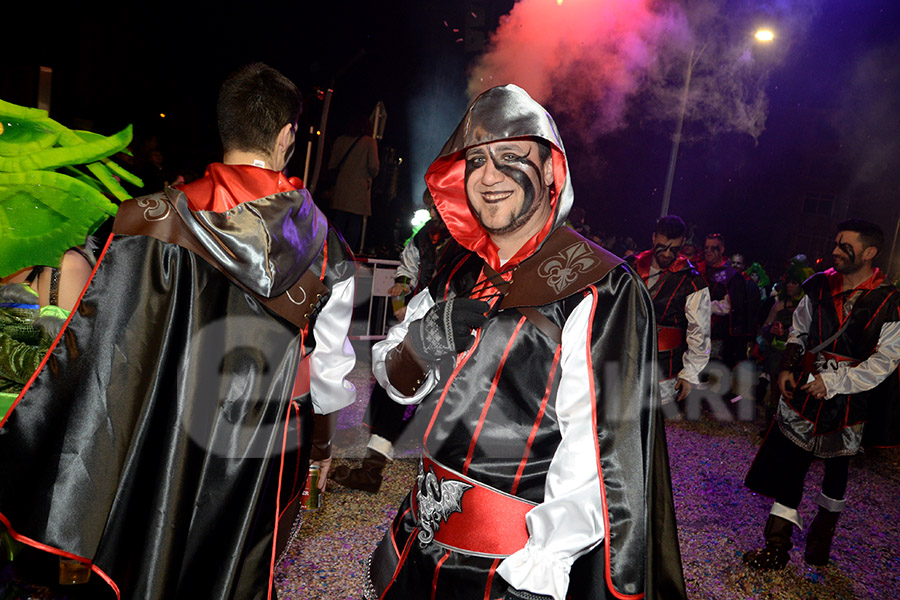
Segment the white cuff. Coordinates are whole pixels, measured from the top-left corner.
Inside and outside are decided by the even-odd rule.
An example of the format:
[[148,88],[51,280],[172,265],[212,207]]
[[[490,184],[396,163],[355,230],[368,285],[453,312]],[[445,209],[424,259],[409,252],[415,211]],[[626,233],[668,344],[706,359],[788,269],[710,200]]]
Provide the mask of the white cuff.
[[388,460],[393,461],[394,455],[392,442],[376,434],[372,434],[367,445],[367,448],[379,453],[386,457]]
[[573,560],[537,547],[530,540],[524,548],[504,559],[496,570],[512,587],[526,590],[533,593],[549,595],[556,600],[565,600],[569,582],[569,573]]
[[770,514],[784,519],[792,523],[801,529],[803,528],[803,520],[797,509],[791,508],[777,502],[775,502],[770,512]]

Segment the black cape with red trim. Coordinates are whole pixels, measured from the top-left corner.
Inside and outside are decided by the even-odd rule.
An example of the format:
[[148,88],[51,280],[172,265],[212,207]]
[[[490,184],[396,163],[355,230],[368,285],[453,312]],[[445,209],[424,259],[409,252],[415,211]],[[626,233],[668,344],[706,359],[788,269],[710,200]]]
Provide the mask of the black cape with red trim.
[[[311,408],[290,400],[305,332],[267,310],[254,295],[230,282],[222,272],[182,247],[149,237],[116,235],[110,239],[86,291],[45,363],[0,430],[0,516],[18,539],[53,553],[91,559],[95,578],[108,580],[111,597],[170,600],[267,598],[272,592],[271,572],[287,539],[306,473],[305,441]],[[305,255],[312,261],[291,277],[299,277],[307,268],[324,270],[326,285],[353,274],[344,270],[351,256],[336,231],[301,231],[279,239],[287,219],[268,224],[270,257],[277,249],[290,257],[283,244],[313,243],[311,236],[321,241]],[[289,190],[260,199],[274,206],[288,206],[294,216],[304,212],[326,226],[305,190]]]

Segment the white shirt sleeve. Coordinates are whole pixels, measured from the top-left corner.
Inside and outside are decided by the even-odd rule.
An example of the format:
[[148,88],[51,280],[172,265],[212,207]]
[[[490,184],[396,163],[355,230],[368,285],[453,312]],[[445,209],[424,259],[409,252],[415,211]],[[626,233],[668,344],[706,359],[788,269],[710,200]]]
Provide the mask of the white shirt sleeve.
[[429,368],[425,379],[414,395],[409,397],[405,396],[390,384],[387,374],[385,360],[389,351],[401,343],[406,336],[410,323],[423,317],[428,310],[435,304],[428,289],[424,289],[415,295],[409,303],[403,321],[391,327],[385,339],[373,345],[372,350],[372,367],[375,378],[393,400],[401,404],[418,404],[434,389],[438,381],[438,370],[434,368]]
[[594,375],[590,371],[588,338],[593,297],[588,295],[575,309],[567,320],[562,333],[561,374],[556,409],[562,440],[552,460],[547,474],[544,501],[527,513],[526,522],[530,537],[525,547],[502,561],[496,571],[513,587],[535,593],[549,595],[556,600],[564,600],[569,582],[569,571],[574,561],[601,543],[605,535],[601,482],[598,470],[589,466],[595,464],[595,422],[592,412],[591,388],[585,382]]
[[787,343],[800,344],[803,348],[807,348],[807,342],[809,327],[812,320],[812,309],[808,296],[804,295],[792,315],[792,324]]
[[394,277],[395,279],[402,276],[407,277],[409,288],[414,291],[418,283],[418,278],[419,268],[421,260],[419,251],[415,244],[410,241],[404,248],[400,256],[400,264],[396,269]]
[[310,389],[314,412],[318,414],[328,414],[354,403],[356,396],[355,386],[346,379],[355,364],[355,353],[348,337],[354,303],[355,278],[351,277],[335,284],[327,301],[319,313],[312,331],[315,341],[315,346],[310,356]]
[[710,351],[711,303],[708,288],[704,288],[689,295],[686,300],[685,311],[687,322],[686,338],[687,348],[683,357],[683,367],[677,376],[694,385],[699,384],[699,375],[708,363]]
[[896,370],[900,359],[900,322],[889,322],[882,326],[875,352],[856,366],[851,367],[849,363],[838,363],[836,371],[826,371],[821,373],[822,380],[826,387],[826,397],[829,398],[837,394],[852,394],[869,390],[877,386]]

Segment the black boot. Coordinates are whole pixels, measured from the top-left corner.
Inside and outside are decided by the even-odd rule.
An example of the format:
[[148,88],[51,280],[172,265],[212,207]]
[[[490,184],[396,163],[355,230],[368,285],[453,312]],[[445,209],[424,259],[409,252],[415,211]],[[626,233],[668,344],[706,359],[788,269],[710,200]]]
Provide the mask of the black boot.
[[833,512],[820,507],[811,525],[807,538],[804,559],[806,563],[815,566],[824,566],[828,564],[830,550],[840,512]]
[[746,552],[743,557],[743,561],[752,568],[760,570],[778,570],[783,569],[789,560],[789,551],[792,547],[791,539],[794,524],[786,519],[770,514],[765,527],[765,547],[759,550]]
[[388,460],[384,455],[371,449],[368,449],[360,467],[354,469],[341,465],[332,470],[331,478],[338,484],[349,488],[374,493],[378,491],[383,480],[382,471]]

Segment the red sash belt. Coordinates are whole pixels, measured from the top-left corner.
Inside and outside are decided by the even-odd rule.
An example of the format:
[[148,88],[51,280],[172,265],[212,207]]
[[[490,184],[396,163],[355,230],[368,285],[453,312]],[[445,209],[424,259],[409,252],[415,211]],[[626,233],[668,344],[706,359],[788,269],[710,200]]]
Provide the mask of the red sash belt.
[[[817,360],[817,355],[809,352],[806,352],[803,357],[801,366],[804,373],[810,373],[815,374],[817,371],[815,364]],[[848,362],[853,363],[849,366],[855,366],[861,362],[860,360],[854,358],[827,352],[821,352],[820,354],[824,357],[826,361],[833,360],[839,363],[842,362]]]
[[681,347],[684,342],[684,332],[679,328],[663,326],[657,326],[658,336],[658,352],[670,351]]
[[[472,486],[463,492],[461,500],[462,510],[451,514],[446,521],[441,521],[433,540],[454,550],[472,554],[481,554],[499,556],[508,556],[523,548],[529,537],[524,516],[535,506],[535,504],[488,487],[474,480],[438,464],[423,454],[423,467],[426,477],[432,469],[439,483],[447,481],[458,481]],[[419,489],[415,486],[412,495],[412,506],[418,521],[420,514],[416,494]]]

